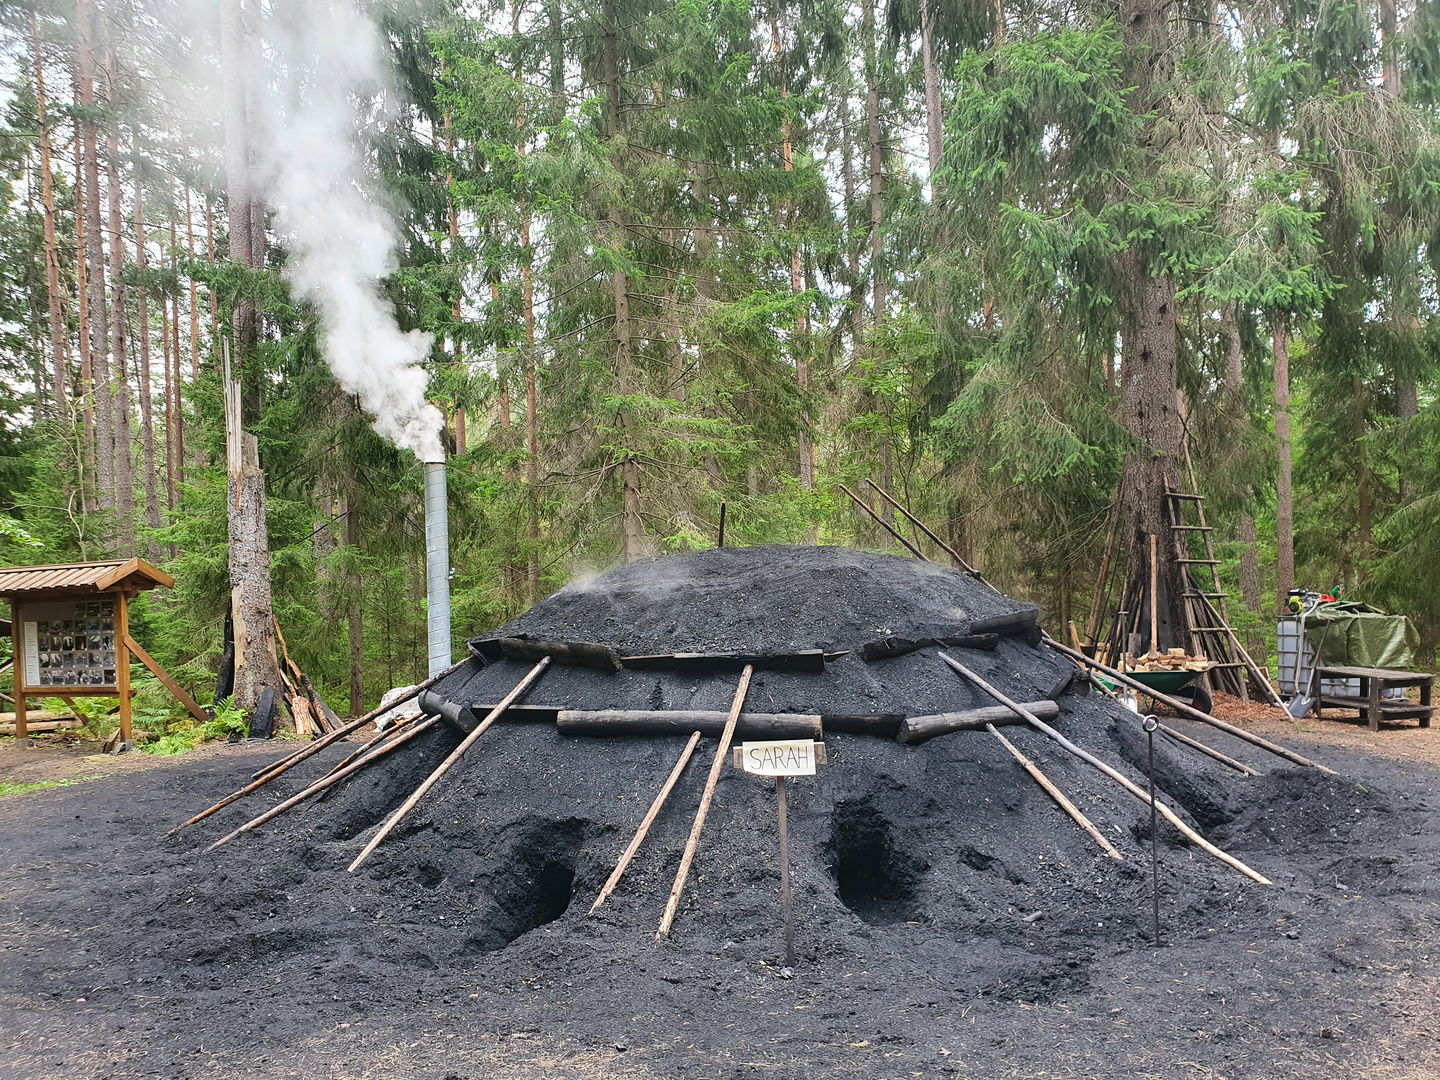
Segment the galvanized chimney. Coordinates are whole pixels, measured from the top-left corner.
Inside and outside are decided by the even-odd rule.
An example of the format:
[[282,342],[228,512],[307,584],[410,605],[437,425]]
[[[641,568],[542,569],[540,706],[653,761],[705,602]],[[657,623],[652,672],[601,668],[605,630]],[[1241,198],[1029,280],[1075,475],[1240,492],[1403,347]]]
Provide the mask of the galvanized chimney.
[[451,640],[450,571],[446,466],[444,461],[424,463],[424,512],[426,545],[428,629],[428,675],[434,676],[452,665]]

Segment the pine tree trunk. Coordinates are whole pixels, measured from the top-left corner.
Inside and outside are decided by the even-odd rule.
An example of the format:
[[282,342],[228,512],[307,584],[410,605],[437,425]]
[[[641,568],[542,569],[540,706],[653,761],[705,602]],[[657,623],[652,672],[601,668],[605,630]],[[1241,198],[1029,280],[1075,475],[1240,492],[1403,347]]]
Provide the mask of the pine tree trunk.
[[52,152],[43,57],[36,14],[32,9],[29,16],[30,41],[33,59],[43,226],[43,248],[46,271],[47,313],[50,342],[51,391],[57,418],[63,421],[68,409],[68,334],[63,313],[56,220],[56,210],[52,169]]
[[[145,281],[148,259],[142,180],[137,147],[134,175],[134,210],[137,285],[136,290],[138,351],[139,355],[141,434],[144,469],[145,517],[150,529],[159,529],[161,522],[158,498],[155,433],[148,290]],[[162,339],[165,364],[168,403],[169,342],[167,321],[164,317],[165,299],[162,295]],[[152,562],[157,558],[153,540],[146,545]]]
[[110,313],[110,365],[115,391],[112,398],[114,413],[113,442],[116,522],[114,540],[120,551],[129,554],[134,548],[134,477],[133,473],[130,386],[129,382],[124,267],[125,243],[118,125],[119,91],[118,64],[113,38],[106,43],[105,56],[107,102],[111,115],[106,132],[106,179],[108,214]]
[[1356,464],[1357,512],[1357,537],[1359,544],[1359,558],[1363,561],[1371,556],[1373,544],[1373,514],[1374,502],[1373,475],[1369,465],[1369,457],[1364,441],[1368,433],[1367,413],[1368,409],[1368,392],[1363,380],[1357,377],[1352,380],[1352,431],[1354,442],[1353,450]]
[[1272,349],[1274,361],[1274,424],[1277,458],[1276,527],[1276,611],[1286,611],[1287,593],[1295,586],[1294,546],[1293,466],[1290,406],[1289,337],[1284,321],[1277,321],[1272,338]]
[[85,515],[96,511],[96,438],[94,408],[94,382],[90,356],[88,262],[87,247],[83,155],[81,148],[80,128],[77,121],[75,141],[74,201],[77,333],[78,353],[80,362],[79,381],[76,395],[80,402],[82,425],[82,442],[79,465],[81,506]]
[[[166,426],[167,468],[167,503],[172,511],[179,507],[179,486],[183,481],[184,451],[181,391],[182,384],[180,326],[180,300],[178,294],[172,298],[170,330],[170,366],[167,370]],[[178,283],[179,277],[177,227],[172,215],[170,226],[171,256],[171,272]],[[191,334],[198,330],[193,302],[195,283],[191,280]]]
[[[1124,292],[1119,418],[1130,439],[1121,479],[1121,542],[1131,609],[1145,611],[1138,623],[1148,630],[1141,652],[1152,636],[1161,648],[1190,646],[1184,594],[1185,580],[1168,520],[1166,491],[1178,482],[1183,426],[1178,407],[1176,286],[1172,277],[1149,268],[1141,251],[1132,249],[1116,261]],[[1144,120],[1138,148],[1141,177],[1160,169],[1166,149],[1157,143],[1157,125],[1169,122],[1168,81],[1172,65],[1168,0],[1121,0],[1118,21],[1125,40],[1125,81],[1135,88],[1127,103]],[[1151,597],[1151,537],[1157,539],[1159,596]],[[1157,610],[1159,627],[1150,627],[1150,609]]]
[[[649,556],[641,511],[642,499],[640,467],[631,446],[625,445],[620,466],[622,489],[622,559],[627,563]],[[612,280],[617,389],[623,397],[639,392],[633,341],[633,328],[630,315],[629,276],[624,270],[614,270]],[[602,44],[602,76],[605,86],[605,133],[611,145],[617,145],[621,135],[621,91],[618,55],[618,20],[613,0],[602,2],[603,39]],[[618,257],[623,258],[625,245],[624,210],[617,199],[610,208],[610,245]],[[633,438],[631,418],[622,413],[618,421],[628,443]]]
[[83,195],[87,349],[90,373],[87,385],[94,420],[92,445],[97,510],[112,511],[116,506],[115,442],[114,409],[107,336],[106,270],[102,236],[104,226],[101,209],[98,134],[94,118],[97,108],[94,87],[94,15],[91,0],[76,0],[74,18],[77,36],[75,80]]
[[937,188],[942,148],[943,117],[939,71],[934,53],[932,4],[935,0],[919,0],[921,45],[926,109],[927,159],[933,199],[940,202]]
[[[1263,613],[1263,601],[1255,520],[1248,507],[1254,500],[1254,488],[1247,488],[1244,497],[1247,507],[1237,516],[1236,539],[1240,552],[1240,584],[1243,603],[1250,612],[1258,615]],[[1244,380],[1244,361],[1242,345],[1237,323],[1237,308],[1233,302],[1223,306],[1221,317],[1222,329],[1226,342],[1225,385],[1238,436],[1242,425],[1246,424],[1246,412],[1243,398]],[[1252,658],[1263,667],[1267,652],[1265,635],[1251,633],[1247,639],[1246,647]]]
[[[200,339],[199,316],[199,295],[198,284],[192,276],[188,281],[189,335],[188,343],[192,374],[199,372],[199,345]],[[191,187],[185,183],[186,245],[187,255],[193,264],[196,257],[196,246]],[[176,361],[177,371],[180,363],[177,353]]]
[[[347,623],[349,651],[349,711],[351,716],[360,716],[364,711],[364,596],[363,581],[352,571],[350,584]],[[360,540],[360,531],[358,515],[352,500],[342,497],[340,504],[340,513],[345,523],[345,543],[350,549],[350,560],[352,564],[357,557]]]
[[[232,617],[235,625],[236,659],[235,700],[240,707],[253,710],[265,688],[280,689],[282,685],[275,648],[265,496],[265,475],[260,469],[256,439],[244,431],[246,400],[255,396],[244,391],[245,369],[258,337],[254,305],[243,300],[236,305],[232,362],[225,372],[228,488],[227,517]],[[255,200],[250,167],[247,91],[243,75],[250,58],[241,0],[224,0],[221,11],[222,92],[225,133],[225,172],[230,220],[230,258],[239,265],[255,267],[252,225],[261,215],[251,207]]]

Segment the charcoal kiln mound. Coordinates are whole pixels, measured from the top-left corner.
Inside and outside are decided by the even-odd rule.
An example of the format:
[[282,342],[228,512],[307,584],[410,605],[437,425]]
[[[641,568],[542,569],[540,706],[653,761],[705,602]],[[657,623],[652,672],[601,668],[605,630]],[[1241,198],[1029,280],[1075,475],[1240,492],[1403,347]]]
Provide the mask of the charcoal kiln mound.
[[[817,775],[790,780],[792,855],[802,954],[817,964],[897,934],[939,949],[962,939],[994,942],[972,959],[1017,961],[1055,989],[1084,981],[1060,956],[1030,951],[1049,938],[1070,953],[1092,939],[1144,941],[1150,816],[1139,790],[1147,748],[1139,717],[1091,690],[1073,662],[1042,641],[1034,607],[1009,599],[975,576],[927,563],[833,547],[752,547],[657,558],[566,586],[511,623],[470,642],[471,656],[417,699],[436,718],[395,752],[214,853],[220,867],[257,849],[298,851],[306,867],[349,868],[345,892],[370,882],[391,903],[438,914],[424,935],[427,962],[442,965],[569,935],[646,941],[659,923],[745,663],[753,666],[738,731],[823,736],[830,758]],[[1231,853],[1203,849],[1192,828],[1216,831],[1236,850],[1272,843],[1276,826],[1252,807],[1280,793],[1336,834],[1355,828],[1355,817],[1329,811],[1321,775],[1238,743],[1257,775],[1244,775],[1163,736],[1157,747],[1156,785],[1175,822],[1160,824],[1167,903],[1200,904],[1215,921],[1256,919],[1274,900],[1261,875]],[[775,793],[770,781],[735,771],[726,760],[679,909],[675,939],[699,949],[774,950],[776,916]],[[706,733],[608,902],[593,914],[590,907],[675,763],[691,727]],[[464,737],[476,740],[457,766],[400,819],[396,811]],[[927,739],[905,735],[914,718],[972,717],[988,706],[995,729],[975,721]],[[1048,718],[1048,734],[999,706],[982,682]],[[297,768],[266,792],[271,801],[301,791],[315,776]],[[477,727],[528,675],[536,681],[478,737]],[[228,809],[194,830],[210,837],[248,817]],[[368,860],[351,858],[392,817],[399,825]],[[670,717],[669,726],[572,722],[595,717]],[[242,934],[237,955],[286,944]],[[1033,775],[1037,770],[1072,803],[1065,811]],[[1087,754],[1124,774],[1104,776]],[[944,658],[959,659],[971,676],[960,676]]]

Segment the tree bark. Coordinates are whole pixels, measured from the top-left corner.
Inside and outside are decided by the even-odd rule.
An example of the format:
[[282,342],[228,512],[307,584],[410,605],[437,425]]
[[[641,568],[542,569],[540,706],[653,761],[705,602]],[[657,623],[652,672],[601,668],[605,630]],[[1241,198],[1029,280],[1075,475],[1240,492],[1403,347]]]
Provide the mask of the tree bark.
[[[257,441],[243,429],[246,403],[254,404],[254,390],[246,394],[245,383],[258,388],[258,379],[245,379],[245,368],[258,338],[255,305],[242,299],[235,308],[233,361],[224,371],[229,487],[227,515],[232,616],[235,628],[235,701],[242,709],[253,710],[265,688],[283,688],[276,654],[265,497],[265,477],[260,468]],[[264,217],[253,205],[255,197],[250,166],[247,88],[243,77],[251,55],[245,32],[245,15],[241,0],[224,0],[221,10],[222,102],[225,131],[225,173],[230,220],[229,239],[231,260],[250,269],[256,267],[253,226]]]
[[[347,617],[347,632],[349,648],[349,711],[351,716],[360,716],[364,710],[364,602],[363,583],[353,572],[349,590],[349,607]],[[340,510],[345,522],[345,543],[351,549],[350,557],[351,563],[357,557],[360,539],[359,518],[352,499],[341,500]]]
[[84,200],[84,248],[87,348],[81,362],[88,359],[90,370],[86,388],[95,422],[92,446],[97,509],[105,512],[116,508],[116,483],[114,449],[114,409],[107,336],[109,320],[106,297],[106,271],[102,237],[104,226],[101,209],[98,135],[94,117],[98,110],[94,87],[94,46],[95,20],[91,0],[75,0],[74,19],[77,40],[75,84]]
[[114,39],[116,31],[112,25],[104,53],[108,105],[111,115],[106,131],[106,175],[109,243],[110,331],[110,362],[115,392],[112,398],[114,413],[113,445],[116,499],[114,541],[122,553],[129,553],[134,547],[134,486],[126,314],[126,289],[124,277],[124,227],[118,122],[119,96],[118,60]]
[[88,515],[96,510],[96,438],[93,402],[95,389],[90,354],[89,321],[88,249],[86,234],[86,193],[80,125],[77,119],[75,139],[75,243],[77,333],[78,353],[80,362],[79,381],[75,394],[79,398],[82,423],[82,444],[80,458],[80,490],[82,511]]
[[52,166],[52,152],[43,56],[36,13],[32,10],[29,16],[29,27],[34,71],[43,227],[43,249],[46,269],[47,313],[50,342],[51,391],[57,418],[63,421],[68,409],[68,333],[63,312]]
[[[645,533],[642,511],[642,474],[633,447],[627,444],[633,439],[633,422],[623,411],[617,421],[626,441],[619,466],[622,490],[621,556],[624,562],[634,562],[651,554]],[[625,271],[617,269],[612,272],[616,380],[619,393],[627,397],[640,391],[633,341],[634,332],[630,313],[629,276]],[[602,7],[603,36],[602,45],[602,76],[605,92],[604,123],[607,140],[612,148],[618,147],[621,135],[621,90],[618,54],[618,17],[613,0],[604,0]],[[610,207],[610,245],[618,258],[623,258],[625,251],[625,227],[623,204],[617,199]]]
[[919,0],[920,14],[920,32],[926,109],[927,157],[933,201],[940,202],[937,187],[942,150],[943,116],[939,70],[934,54],[932,0]]
[[[143,185],[137,144],[133,180],[134,189],[135,265],[136,272],[137,338],[139,360],[141,435],[144,470],[145,515],[148,528],[158,529],[161,524],[158,496],[149,310],[149,297],[145,277],[148,267],[148,260]],[[164,316],[165,298],[162,294],[162,352],[165,362],[166,403],[168,416],[169,334],[168,323]],[[151,561],[157,558],[153,540],[146,545]]]
[[1290,405],[1289,346],[1288,330],[1283,320],[1277,320],[1272,335],[1273,370],[1275,415],[1274,420],[1277,459],[1276,520],[1276,612],[1286,611],[1287,593],[1295,586],[1294,545],[1293,465]]

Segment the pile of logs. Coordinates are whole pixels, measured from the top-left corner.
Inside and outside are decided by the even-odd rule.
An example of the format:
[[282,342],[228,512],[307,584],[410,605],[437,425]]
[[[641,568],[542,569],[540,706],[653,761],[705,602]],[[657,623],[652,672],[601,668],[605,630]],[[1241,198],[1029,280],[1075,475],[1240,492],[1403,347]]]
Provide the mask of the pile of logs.
[[1128,655],[1122,658],[1121,670],[1135,672],[1187,671],[1196,672],[1206,671],[1212,666],[1212,662],[1202,655],[1189,655],[1184,648],[1172,648],[1164,652],[1153,650],[1139,657],[1135,657]]

